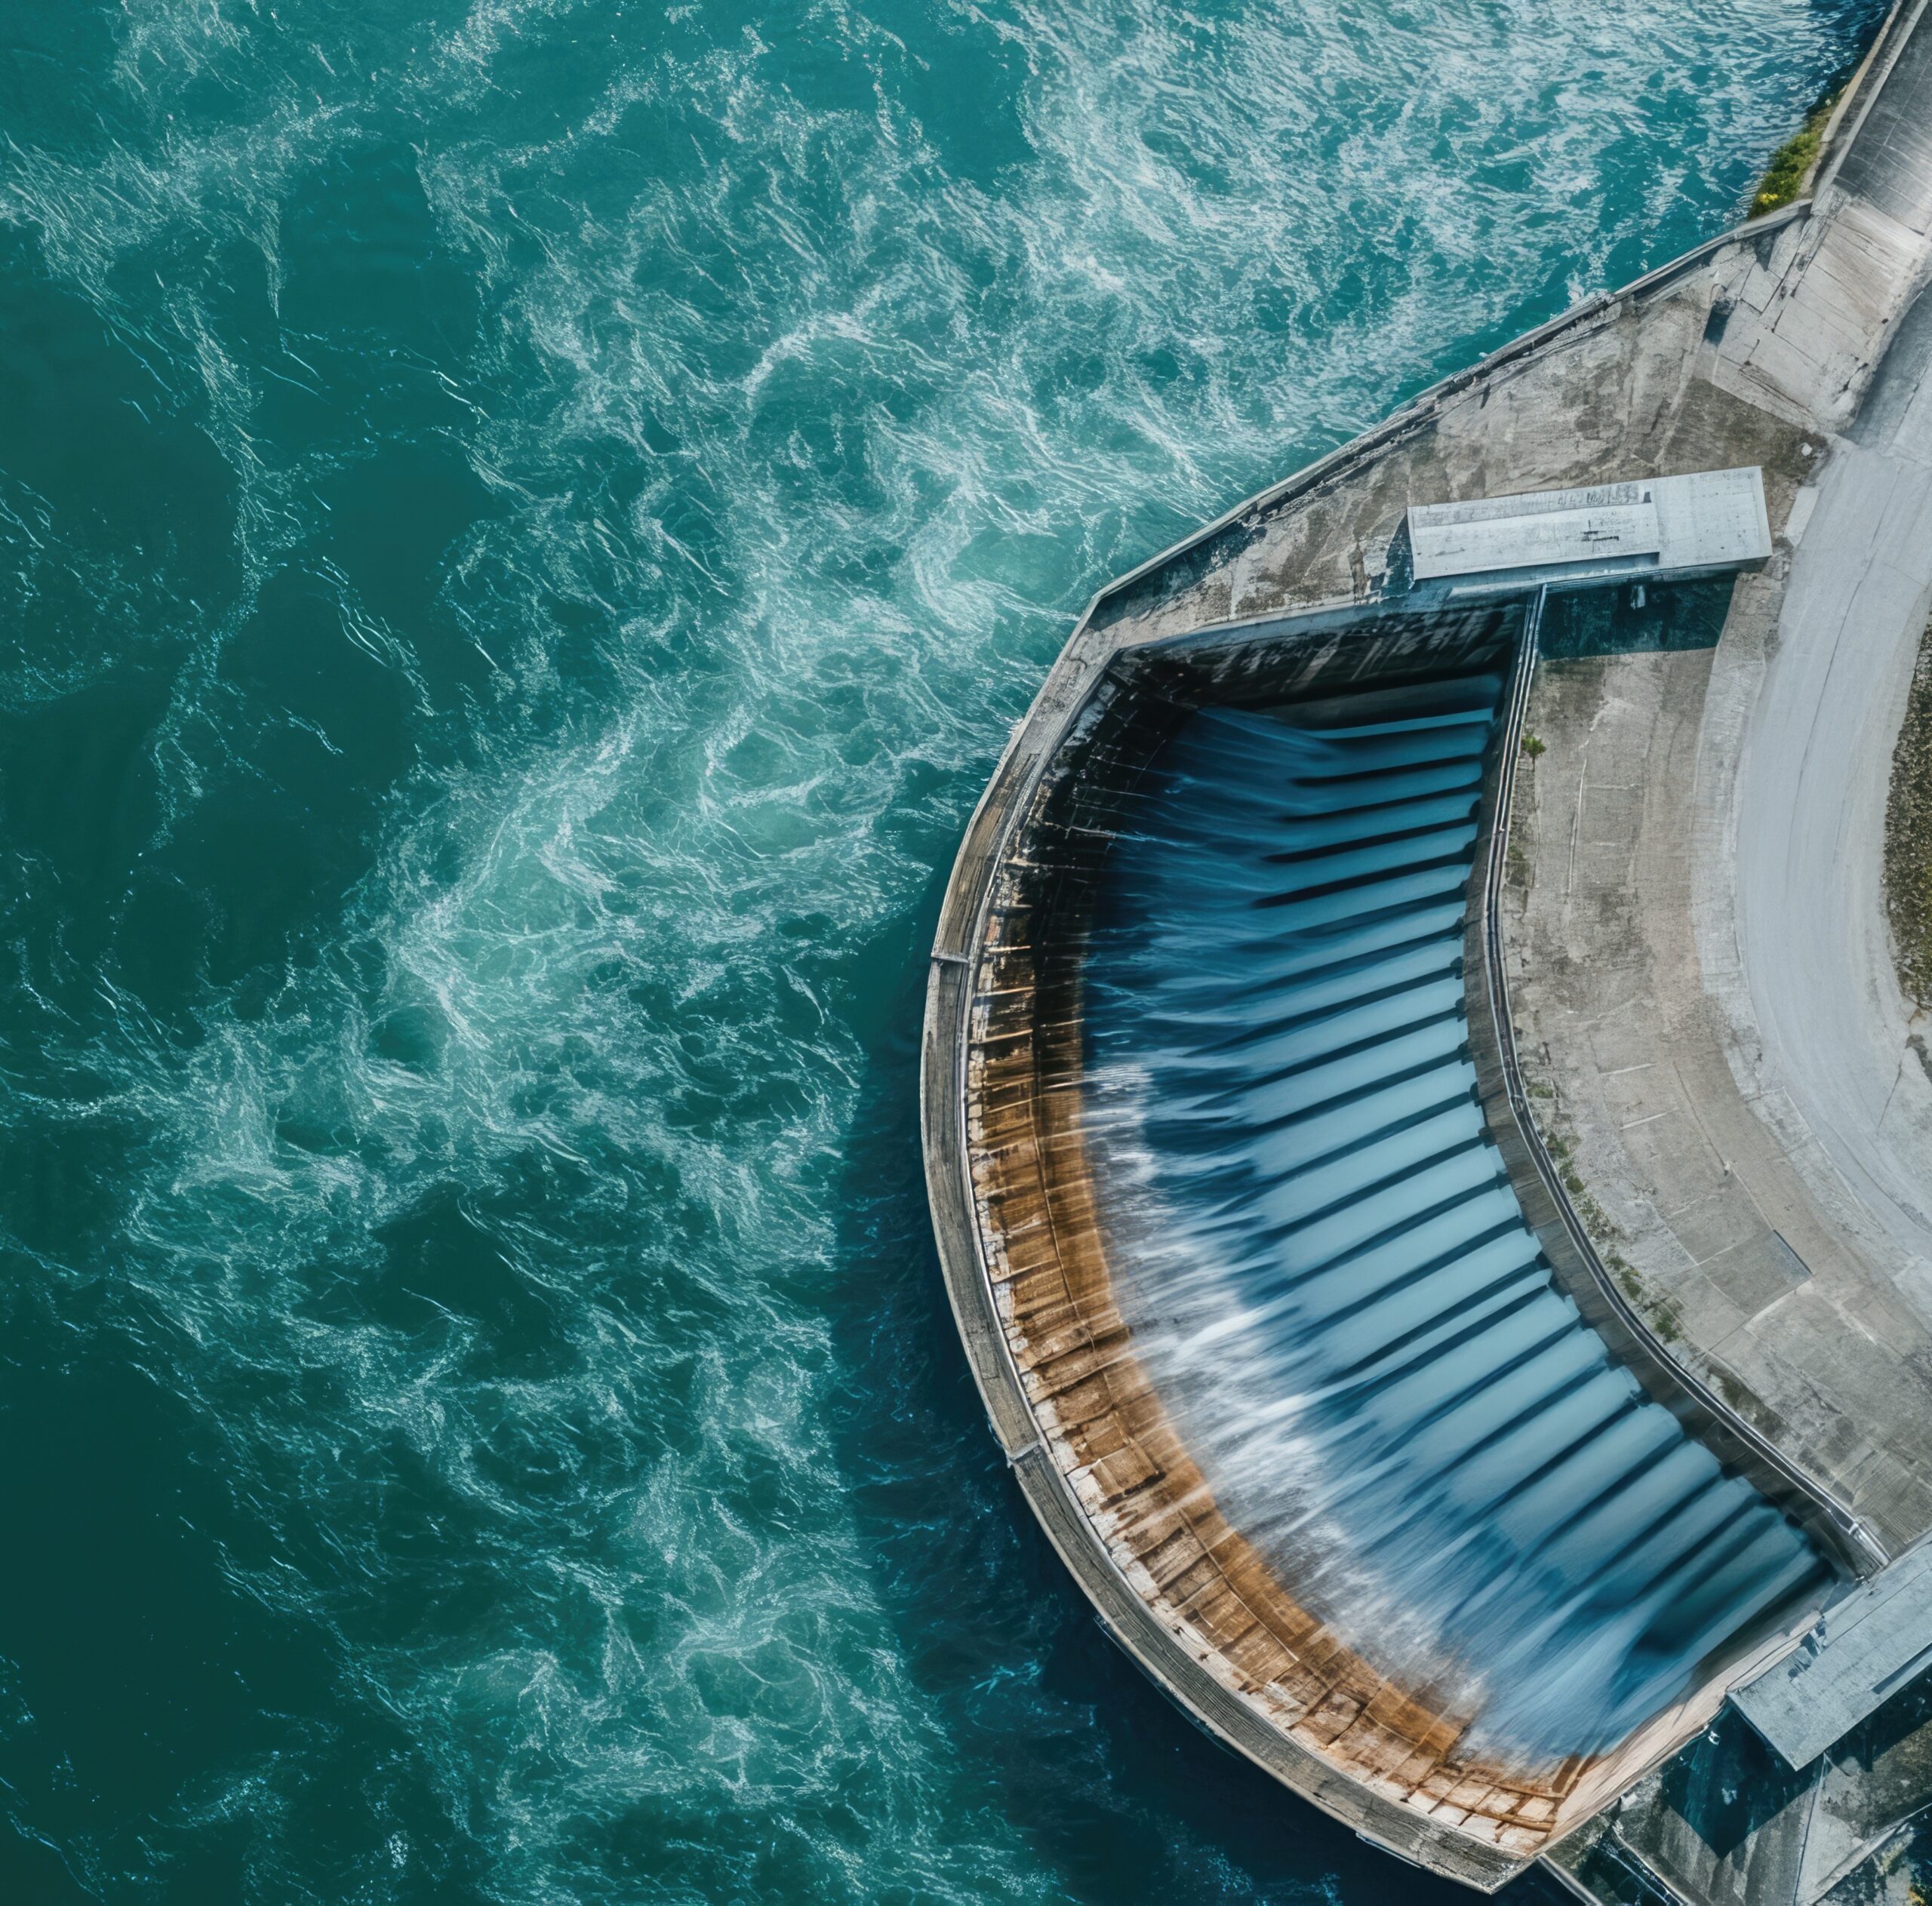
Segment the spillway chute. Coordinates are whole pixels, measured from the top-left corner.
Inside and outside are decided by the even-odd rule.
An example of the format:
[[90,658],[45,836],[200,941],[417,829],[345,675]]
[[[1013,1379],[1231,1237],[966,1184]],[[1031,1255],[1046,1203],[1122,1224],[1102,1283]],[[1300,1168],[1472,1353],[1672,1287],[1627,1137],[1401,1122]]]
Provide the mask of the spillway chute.
[[1841,1576],[1801,1514],[1706,1437],[1661,1377],[1605,1339],[1524,1212],[1523,1165],[1497,1146],[1475,873],[1492,848],[1508,706],[1534,631],[1534,594],[1314,617],[1115,656],[1065,722],[983,872],[971,952],[935,965],[934,1013],[958,1012],[955,1108],[928,1095],[928,1135],[949,1115],[983,1281],[953,1294],[997,1426],[1062,1551],[1135,1656],[1205,1723],[1385,1845],[1478,1885],[1494,1886],[1710,1714],[1733,1674],[1809,1622]]

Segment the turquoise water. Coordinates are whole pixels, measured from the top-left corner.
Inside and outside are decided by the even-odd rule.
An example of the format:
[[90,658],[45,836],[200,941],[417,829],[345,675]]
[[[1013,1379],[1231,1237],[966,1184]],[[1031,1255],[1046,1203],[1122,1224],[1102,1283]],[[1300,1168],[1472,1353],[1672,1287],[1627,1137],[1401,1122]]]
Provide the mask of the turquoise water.
[[1,1434],[0,1897],[42,1901],[1369,1900],[1428,1891],[1200,1742],[1114,1657],[1032,1526],[981,1424],[936,1281],[913,1132],[915,1024],[937,883],[1000,743],[1095,584],[1524,326],[1713,232],[1878,11],[1877,0],[1472,0],[1472,3],[676,5],[558,0],[15,0],[0,29],[0,1069]]
[[1608,1751],[1696,1686],[1700,1667],[1815,1613],[1832,1576],[1807,1537],[1646,1397],[1558,1287],[1518,1204],[1480,1109],[1464,1004],[1464,931],[1485,759],[1503,683],[1496,675],[1469,675],[1261,712],[1209,709],[1186,723],[1137,788],[1107,865],[1087,968],[1088,1120],[1109,1256],[1140,1359],[1231,1522],[1272,1561],[1293,1594],[1378,1671],[1467,1720],[1469,1745],[1534,1769]]

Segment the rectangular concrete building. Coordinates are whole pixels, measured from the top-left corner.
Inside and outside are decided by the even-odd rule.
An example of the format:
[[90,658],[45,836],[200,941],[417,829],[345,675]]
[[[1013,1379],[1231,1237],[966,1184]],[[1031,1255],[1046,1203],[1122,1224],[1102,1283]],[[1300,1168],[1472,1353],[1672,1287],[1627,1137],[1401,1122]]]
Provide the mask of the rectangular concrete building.
[[1732,1690],[1730,1700],[1761,1735],[1795,1770],[1810,1764],[1932,1662],[1932,1545],[1921,1544],[1832,1606],[1798,1647],[1752,1680]]
[[1765,560],[1771,550],[1761,469],[1750,466],[1513,496],[1411,507],[1407,513],[1415,579],[1418,583],[1519,576],[1527,580],[1593,579],[1708,573]]

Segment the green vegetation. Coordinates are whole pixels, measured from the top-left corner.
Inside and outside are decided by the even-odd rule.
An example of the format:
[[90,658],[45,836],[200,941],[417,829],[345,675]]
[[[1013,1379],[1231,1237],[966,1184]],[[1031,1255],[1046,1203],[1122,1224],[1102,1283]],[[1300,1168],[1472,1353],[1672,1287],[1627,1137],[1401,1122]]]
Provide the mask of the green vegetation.
[[1798,198],[1818,155],[1826,127],[1844,89],[1841,86],[1821,100],[1807,116],[1800,129],[1774,153],[1749,207],[1749,216],[1755,218],[1779,209]]
[[1768,1437],[1776,1437],[1789,1428],[1783,1419],[1722,1365],[1706,1358],[1703,1362],[1703,1373],[1734,1413]]
[[1526,733],[1523,737],[1521,745],[1522,753],[1533,761],[1546,752],[1546,745],[1540,738],[1531,733]]
[[1552,1118],[1540,1121],[1545,1131],[1545,1148],[1558,1169],[1558,1174],[1572,1204],[1602,1256],[1614,1256],[1608,1248],[1609,1240],[1620,1239],[1623,1234],[1592,1194],[1574,1163],[1574,1134]]
[[[1625,1234],[1589,1191],[1574,1161],[1574,1132],[1549,1120],[1544,1122],[1546,1148],[1555,1164],[1573,1205],[1604,1264],[1657,1338],[1666,1346],[1678,1342],[1684,1336],[1678,1306],[1669,1296],[1650,1286],[1617,1247]],[[1534,1096],[1546,1096],[1533,1086],[1530,1089]]]
[[1906,996],[1920,1006],[1932,1002],[1932,625],[1922,636],[1903,722],[1894,752],[1884,832],[1884,884],[1898,979]]
[[1683,1334],[1678,1307],[1669,1299],[1654,1290],[1621,1254],[1612,1250],[1607,1254],[1607,1262],[1634,1308],[1639,1311],[1659,1341],[1668,1346],[1681,1340]]
[[1519,833],[1512,831],[1509,841],[1506,859],[1506,874],[1508,882],[1513,887],[1527,889],[1531,885],[1532,871],[1527,847]]

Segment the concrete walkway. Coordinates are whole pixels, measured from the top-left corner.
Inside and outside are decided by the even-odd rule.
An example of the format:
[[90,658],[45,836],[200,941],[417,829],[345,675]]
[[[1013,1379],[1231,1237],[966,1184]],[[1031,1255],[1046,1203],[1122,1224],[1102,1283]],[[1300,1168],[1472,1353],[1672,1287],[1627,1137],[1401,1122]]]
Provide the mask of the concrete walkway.
[[1858,1200],[1878,1219],[1905,1259],[1901,1293],[1932,1318],[1932,1087],[1914,1020],[1895,979],[1881,892],[1883,832],[1891,756],[1932,592],[1932,298],[1921,300],[1884,362],[1854,441],[1837,447],[1818,486],[1817,505],[1793,560],[1777,644],[1750,720],[1738,787],[1735,864],[1738,949],[1762,1048],[1753,1065],[1760,1090],[1783,1089]]
[[1909,1261],[1863,1208],[1780,1088],[1757,1077],[1760,1043],[1737,952],[1729,835],[1742,738],[1774,641],[1778,590],[1768,576],[1742,586],[1720,650],[1620,654],[1540,667],[1529,718],[1546,750],[1520,785],[1512,835],[1508,953],[1519,1050],[1546,1133],[1564,1148],[1586,1192],[1586,1216],[1626,1290],[1675,1354],[1868,1524],[1892,1553],[1932,1526],[1932,1327],[1900,1293]]

